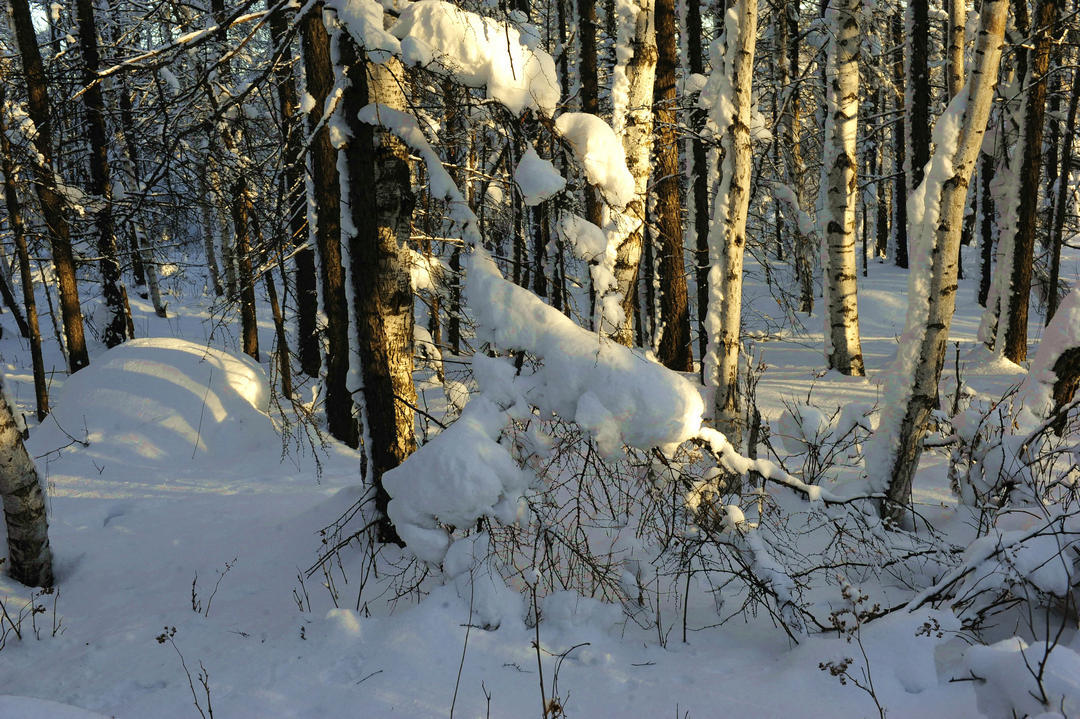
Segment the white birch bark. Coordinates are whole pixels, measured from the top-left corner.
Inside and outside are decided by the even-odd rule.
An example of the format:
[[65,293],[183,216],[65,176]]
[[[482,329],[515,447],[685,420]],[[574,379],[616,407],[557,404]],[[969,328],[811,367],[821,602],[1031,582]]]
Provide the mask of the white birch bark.
[[982,7],[973,65],[964,89],[952,102],[934,129],[936,149],[922,184],[910,196],[908,208],[911,224],[911,266],[907,322],[895,365],[886,377],[880,426],[867,450],[867,473],[872,489],[886,494],[885,513],[898,519],[910,498],[912,482],[919,460],[928,419],[935,404],[956,298],[959,248],[967,190],[986,128],[998,71],[1009,0],[987,0]]
[[860,38],[857,17],[861,4],[859,0],[844,0],[828,8],[827,20],[833,31],[829,47],[826,72],[827,86],[827,101],[822,173],[819,221],[823,245],[825,309],[825,351],[827,366],[848,375],[863,376],[864,370],[858,323],[855,207],[857,184],[856,141],[857,137],[859,77],[858,60]]
[[741,435],[740,404],[738,390],[743,260],[750,185],[751,163],[750,121],[752,106],[751,92],[757,29],[757,0],[738,0],[726,14],[724,35],[711,46],[713,70],[703,96],[703,104],[709,104],[709,127],[720,142],[721,159],[718,168],[709,238],[709,301],[706,318],[708,348],[704,362],[706,382],[716,388],[715,417],[718,428],[736,443]]
[[28,586],[50,587],[53,583],[52,562],[44,495],[35,466],[24,445],[22,435],[0,377],[0,493],[2,497],[7,533],[9,574],[14,579]]
[[618,55],[612,92],[614,105],[613,126],[616,133],[622,135],[628,170],[634,178],[635,195],[622,212],[614,214],[608,225],[608,231],[616,234],[616,249],[615,274],[624,315],[617,326],[611,326],[607,317],[603,318],[602,331],[611,335],[619,343],[628,346],[634,345],[634,314],[635,292],[643,246],[645,211],[653,142],[653,96],[657,58],[654,15],[654,0],[619,0],[617,6],[619,42],[617,48]]

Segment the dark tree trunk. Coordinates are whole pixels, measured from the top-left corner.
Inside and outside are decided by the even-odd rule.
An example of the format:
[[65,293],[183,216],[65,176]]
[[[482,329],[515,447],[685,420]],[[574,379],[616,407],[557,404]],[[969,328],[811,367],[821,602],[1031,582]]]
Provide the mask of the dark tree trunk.
[[[0,157],[4,179],[4,189],[9,225],[15,241],[19,265],[33,369],[37,417],[39,422],[45,419],[49,411],[48,391],[41,349],[41,340],[30,260],[24,229],[21,206],[15,184],[15,175],[16,171],[2,113],[0,113]],[[6,88],[0,86],[0,108],[6,102]]]
[[108,144],[103,95],[98,76],[100,61],[92,0],[76,0],[79,41],[83,62],[83,80],[88,89],[82,94],[87,116],[87,134],[90,145],[90,192],[101,200],[101,207],[96,214],[98,240],[97,244],[104,300],[109,310],[110,318],[104,329],[102,341],[111,349],[128,339],[127,328],[130,322],[125,291],[121,284],[113,217],[112,194],[108,163]]
[[[314,250],[308,246],[304,176],[305,163],[301,151],[302,130],[300,124],[294,75],[292,71],[292,46],[282,50],[281,61],[275,65],[274,74],[282,127],[285,137],[283,179],[285,204],[290,240],[285,246],[304,247],[294,252],[297,331],[297,349],[302,373],[310,377],[318,377],[321,361],[317,327],[317,288]],[[288,15],[283,8],[270,16],[270,29],[275,47],[288,40]],[[267,0],[267,5],[271,8],[278,4],[273,0]],[[273,281],[267,278],[268,292]]]
[[892,236],[895,264],[901,268],[908,268],[907,215],[907,196],[908,186],[905,168],[906,160],[906,100],[904,62],[904,39],[901,16],[899,12],[892,16],[892,42],[896,50],[893,66],[893,75],[898,113],[893,133],[894,161],[893,211]]
[[[328,427],[331,435],[351,447],[358,447],[359,437],[353,415],[353,402],[347,386],[349,366],[349,316],[341,251],[340,186],[337,164],[337,152],[331,142],[327,127],[322,125],[310,141],[310,156],[316,228],[314,232],[319,255],[324,311],[327,320],[326,389],[325,405]],[[319,123],[326,99],[334,84],[329,39],[322,18],[322,6],[320,2],[301,20],[306,87],[318,112],[308,116],[309,132],[314,132]]]
[[1069,102],[1065,134],[1062,140],[1061,165],[1056,195],[1053,205],[1054,215],[1050,233],[1050,269],[1049,290],[1047,299],[1046,325],[1050,322],[1057,310],[1060,300],[1058,287],[1060,272],[1060,261],[1067,202],[1071,176],[1071,159],[1076,127],[1078,104],[1080,100],[1080,79],[1074,71],[1072,91]]
[[986,307],[992,278],[993,249],[994,251],[995,210],[991,185],[994,174],[995,162],[992,155],[983,153],[979,159],[978,194],[979,217],[980,279],[977,298],[980,306]]
[[232,213],[236,242],[238,266],[239,293],[243,351],[259,362],[259,352],[255,296],[251,258],[252,249],[251,230],[253,208],[244,180],[240,178],[235,185],[232,193],[234,198]]
[[376,491],[376,508],[382,517],[378,530],[382,542],[401,542],[385,513],[390,498],[382,485],[382,475],[400,465],[416,449],[415,428],[416,391],[413,381],[413,299],[407,250],[415,198],[412,192],[408,150],[397,137],[355,120],[358,110],[372,101],[396,110],[405,110],[405,99],[394,75],[401,76],[403,66],[395,59],[385,65],[367,64],[347,34],[339,33],[339,56],[347,70],[350,85],[344,94],[342,110],[352,132],[345,158],[349,181],[348,205],[357,234],[350,239],[350,262],[359,351],[363,377],[364,416],[370,445],[372,478]]
[[[707,352],[708,336],[705,325],[708,306],[709,232],[710,221],[707,154],[705,144],[700,138],[705,126],[706,114],[704,110],[695,106],[690,112],[690,123],[695,135],[691,143],[695,246],[695,275],[697,296],[698,347],[701,364],[701,378],[704,383],[704,358]],[[704,58],[702,36],[701,0],[687,0],[687,37],[690,72],[700,74],[704,72]],[[794,104],[794,96],[790,102]]]
[[1018,363],[1027,359],[1027,330],[1034,243],[1038,212],[1038,202],[1041,174],[1042,146],[1047,87],[1047,73],[1053,40],[1052,30],[1060,14],[1060,0],[1040,0],[1034,18],[1035,49],[1031,59],[1028,76],[1030,80],[1025,97],[1023,151],[1019,177],[1020,197],[1009,295],[1001,300],[1008,303],[1008,325],[1005,329],[1004,357]]
[[669,368],[686,372],[693,370],[686,274],[683,252],[682,212],[679,184],[680,172],[677,134],[676,75],[679,60],[676,38],[677,19],[674,0],[657,0],[655,7],[656,36],[658,53],[654,89],[654,190],[656,197],[656,228],[659,235],[659,257],[658,268],[661,291],[660,310],[662,329],[657,354],[660,361]]
[[89,364],[69,228],[63,212],[63,202],[56,189],[56,179],[52,165],[52,145],[50,104],[42,60],[38,47],[28,0],[10,0],[11,15],[22,61],[28,93],[28,109],[37,131],[35,146],[42,159],[42,166],[38,167],[39,182],[35,183],[43,217],[51,239],[54,264],[60,291],[60,302],[70,371],[75,372]]

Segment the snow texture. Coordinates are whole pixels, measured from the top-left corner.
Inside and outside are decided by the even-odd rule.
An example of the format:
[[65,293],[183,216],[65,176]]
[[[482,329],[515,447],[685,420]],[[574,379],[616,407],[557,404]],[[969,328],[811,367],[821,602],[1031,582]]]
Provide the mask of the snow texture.
[[442,0],[421,0],[405,7],[390,33],[401,40],[401,55],[407,64],[427,66],[437,62],[460,82],[471,87],[485,87],[489,97],[498,101],[516,115],[530,108],[551,117],[561,97],[553,58],[537,46],[535,37],[530,33],[522,33],[518,28],[458,8]]

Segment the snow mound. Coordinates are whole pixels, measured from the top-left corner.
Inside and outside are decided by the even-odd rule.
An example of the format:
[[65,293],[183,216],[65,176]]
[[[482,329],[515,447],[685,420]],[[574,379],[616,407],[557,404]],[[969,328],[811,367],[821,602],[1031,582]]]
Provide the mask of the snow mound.
[[114,460],[141,465],[181,466],[196,463],[219,463],[244,460],[244,453],[281,446],[274,424],[266,412],[269,396],[267,377],[261,367],[249,358],[180,339],[134,339],[102,354],[89,366],[70,377],[55,398],[53,411],[34,435],[35,446],[47,451],[70,443],[70,437],[90,443],[87,450]]

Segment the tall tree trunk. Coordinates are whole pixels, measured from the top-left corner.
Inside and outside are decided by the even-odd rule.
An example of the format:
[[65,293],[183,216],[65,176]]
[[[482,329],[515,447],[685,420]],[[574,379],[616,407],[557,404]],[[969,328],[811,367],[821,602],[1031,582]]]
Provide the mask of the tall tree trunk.
[[52,558],[48,535],[48,526],[44,495],[36,468],[23,443],[22,433],[16,421],[0,377],[0,493],[3,503],[7,534],[9,573],[12,578],[28,586],[51,588],[53,582]]
[[[578,0],[580,57],[579,61],[581,85],[581,111],[599,116],[598,68],[597,45],[597,21],[596,4],[599,0]],[[601,203],[598,192],[593,186],[587,185],[585,189],[586,219],[599,227],[603,226]]]
[[[634,314],[639,266],[643,249],[644,226],[654,133],[652,105],[657,59],[653,0],[636,0],[633,5],[634,16],[619,19],[619,43],[628,45],[633,55],[628,62],[617,67],[615,83],[625,98],[615,107],[614,126],[617,134],[621,133],[628,168],[634,179],[635,189],[634,197],[616,219],[619,236],[616,253],[615,274],[624,315],[618,326],[609,326],[605,329],[619,343],[628,346],[634,345]],[[606,325],[613,318],[605,318]]]
[[909,187],[915,188],[922,181],[925,164],[930,160],[930,111],[931,95],[929,65],[929,43],[931,35],[929,17],[929,0],[910,0],[907,7],[907,19],[910,47],[906,77],[905,118],[909,152],[907,157],[909,164],[906,170]]
[[18,197],[15,181],[16,170],[9,140],[6,131],[6,119],[3,113],[6,101],[6,88],[0,85],[0,158],[4,180],[4,191],[9,223],[16,246],[27,323],[33,370],[37,418],[40,423],[49,412],[49,401],[41,345],[41,340],[29,254],[24,229],[21,204]]
[[110,318],[104,329],[103,341],[110,349],[128,339],[127,330],[129,319],[126,294],[121,282],[113,218],[112,195],[108,164],[108,145],[103,93],[98,77],[100,63],[93,6],[92,0],[76,0],[77,19],[83,66],[83,80],[88,89],[82,94],[87,116],[87,133],[91,149],[90,158],[91,193],[100,199],[101,205],[96,214],[99,260],[104,300],[109,311]]
[[948,31],[947,66],[946,70],[948,95],[950,99],[957,96],[963,87],[964,73],[964,62],[965,34],[967,15],[967,0],[947,0],[948,22]]
[[893,64],[893,77],[898,114],[893,130],[893,154],[894,162],[893,209],[894,213],[891,236],[895,265],[901,268],[908,269],[907,210],[907,184],[906,162],[907,148],[906,125],[906,91],[904,53],[905,45],[900,12],[896,12],[892,17],[891,26],[891,40],[896,52]]
[[993,155],[984,152],[980,155],[978,175],[978,198],[980,265],[980,280],[977,299],[979,305],[986,308],[991,284],[994,241],[994,232],[996,228],[994,205],[991,185],[994,175],[995,162]]
[[1047,73],[1052,43],[1052,30],[1060,14],[1060,0],[1040,0],[1036,10],[1032,29],[1035,35],[1035,49],[1030,63],[1024,110],[1023,150],[1019,179],[1020,198],[1010,283],[1010,292],[1002,296],[1001,301],[1008,304],[1007,321],[998,331],[1004,330],[1002,351],[1007,359],[1019,363],[1027,359],[1027,330],[1035,233],[1037,224],[1039,191],[1041,176],[1042,146],[1047,87]]
[[[706,319],[709,298],[708,279],[709,265],[709,213],[708,166],[706,146],[701,138],[705,128],[706,112],[696,105],[690,112],[690,123],[693,131],[691,143],[693,218],[695,241],[695,277],[696,281],[699,354],[701,361],[701,380],[705,380],[705,358],[708,345],[708,333],[706,329]],[[687,0],[687,13],[686,28],[690,73],[704,74],[704,50],[702,40],[701,0]]]
[[688,372],[693,370],[693,354],[691,346],[688,295],[683,247],[682,211],[679,183],[680,176],[678,142],[677,138],[676,73],[679,59],[676,38],[677,19],[674,0],[656,0],[655,17],[657,48],[658,52],[654,90],[655,139],[654,190],[656,197],[656,226],[659,237],[660,318],[662,329],[657,354],[663,364],[672,369]]
[[[913,265],[909,288],[908,326],[903,336],[896,370],[886,378],[885,395],[896,398],[883,409],[881,424],[868,453],[867,472],[872,488],[885,493],[889,502],[884,511],[893,518],[901,517],[910,498],[912,481],[917,468],[929,416],[936,405],[939,385],[956,298],[959,249],[967,189],[985,132],[996,82],[1009,0],[985,0],[981,10],[974,64],[967,83],[969,92],[956,97],[948,112],[963,110],[955,150],[948,156],[935,157],[934,172],[914,194],[912,201],[923,203],[920,222],[912,226]],[[938,146],[953,146],[950,141]]]
[[858,57],[860,40],[857,19],[859,0],[847,0],[846,4],[828,8],[833,32],[829,47],[827,69],[827,107],[821,187],[822,210],[819,220],[825,250],[824,285],[826,296],[825,353],[828,367],[847,375],[863,376],[864,370],[858,324],[857,273],[855,246],[855,207],[857,192],[856,138],[857,134],[859,79]]
[[[317,377],[321,366],[321,360],[317,328],[317,287],[314,250],[308,244],[306,221],[304,170],[305,165],[301,150],[302,131],[300,125],[294,74],[292,68],[293,53],[290,46],[282,51],[281,61],[274,66],[274,75],[285,145],[283,165],[284,205],[290,237],[287,245],[299,248],[294,253],[297,330],[297,347],[301,370],[310,377]],[[270,30],[274,45],[280,47],[282,43],[289,42],[288,25],[290,16],[284,8],[280,8],[270,16]],[[274,0],[267,0],[267,6],[271,9],[279,4]],[[266,277],[267,289],[273,284],[271,279]]]
[[315,224],[313,228],[319,255],[324,312],[327,320],[326,387],[325,405],[328,427],[330,434],[351,447],[358,446],[359,439],[353,415],[353,402],[347,386],[349,367],[349,313],[345,290],[345,279],[341,248],[340,185],[337,167],[337,151],[332,144],[327,126],[320,123],[334,79],[331,61],[329,37],[322,19],[322,6],[320,2],[301,21],[306,88],[314,101],[314,109],[308,119],[309,133],[314,133],[309,148]]
[[246,186],[245,180],[241,177],[236,183],[232,192],[234,199],[232,210],[235,233],[239,276],[241,280],[238,288],[239,294],[243,351],[258,362],[259,358],[258,332],[255,305],[255,291],[253,277],[251,231],[253,208]]
[[1080,79],[1074,69],[1072,77],[1072,90],[1070,95],[1065,134],[1062,140],[1061,163],[1053,208],[1054,212],[1049,241],[1051,256],[1050,276],[1049,283],[1050,287],[1047,299],[1046,324],[1049,324],[1057,310],[1060,300],[1058,290],[1064,224],[1072,172],[1072,151],[1076,130],[1078,103],[1080,99]]
[[364,417],[370,448],[372,478],[376,491],[376,508],[381,515],[380,540],[401,542],[385,512],[390,497],[382,486],[382,475],[401,464],[416,449],[415,426],[416,391],[413,379],[413,301],[407,245],[415,199],[412,191],[408,149],[397,137],[354,119],[359,109],[371,102],[390,111],[404,111],[407,103],[402,89],[403,65],[395,58],[384,64],[366,63],[346,33],[340,33],[340,56],[348,71],[350,86],[345,93],[343,111],[352,132],[346,158],[349,180],[348,205],[357,234],[350,239],[351,276],[363,379]]
[[28,0],[10,0],[10,10],[27,86],[29,114],[37,131],[35,147],[41,158],[40,166],[36,168],[41,176],[35,186],[52,245],[53,260],[60,290],[60,302],[70,371],[75,372],[89,364],[69,228],[63,212],[63,201],[58,193],[52,158],[51,110],[43,64],[37,42]]
[[[742,433],[741,404],[738,387],[741,322],[742,272],[750,191],[750,176],[752,164],[750,129],[753,65],[757,31],[757,0],[736,0],[734,7],[734,23],[729,15],[724,35],[714,43],[712,77],[705,91],[719,96],[727,86],[731,89],[731,97],[713,97],[710,114],[720,133],[721,155],[709,237],[710,247],[709,304],[706,325],[709,329],[709,347],[705,361],[707,382],[716,388],[715,413],[717,426],[737,445]],[[722,105],[731,102],[730,111]]]

